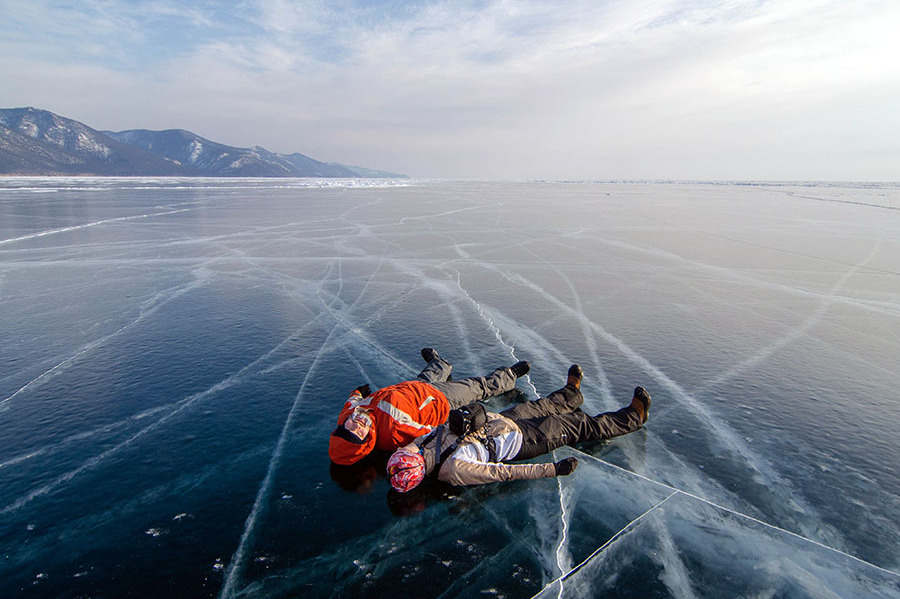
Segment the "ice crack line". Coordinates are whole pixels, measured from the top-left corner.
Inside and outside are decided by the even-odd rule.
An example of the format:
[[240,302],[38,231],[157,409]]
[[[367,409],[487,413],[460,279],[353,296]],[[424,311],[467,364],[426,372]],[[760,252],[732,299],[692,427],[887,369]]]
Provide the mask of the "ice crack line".
[[[72,435],[62,440],[57,443],[33,450],[27,453],[11,457],[0,463],[0,469],[18,464],[27,460],[40,456],[53,453],[64,447],[76,442],[88,439],[95,436],[103,434],[112,433],[122,428],[130,423],[148,415],[145,411],[144,413],[88,431]],[[154,411],[160,410],[165,408],[158,408]]]
[[19,395],[28,390],[39,386],[67,369],[83,355],[104,344],[140,323],[160,309],[164,305],[181,296],[205,284],[204,279],[198,279],[174,290],[171,294],[154,304],[165,292],[161,292],[142,306],[139,315],[132,321],[122,326],[115,331],[82,346],[77,352],[30,381],[9,396],[0,401],[0,414],[8,408],[10,402]]
[[95,456],[73,470],[61,475],[46,485],[32,491],[25,496],[0,510],[0,515],[16,511],[37,498],[49,493],[61,485],[70,481],[77,476],[98,466],[108,458],[161,426],[166,422],[198,401],[230,386],[231,377],[207,390],[193,395],[186,399],[176,408],[153,423],[142,429],[120,443]]
[[83,229],[110,223],[174,214],[188,211],[193,209],[182,209],[169,211],[108,219],[77,225],[42,231],[18,237],[0,240],[0,245],[37,238],[49,235],[77,230]]
[[[564,572],[566,569],[564,562],[563,552],[568,542],[568,512],[566,507],[561,477],[557,477],[556,480],[558,485],[560,506],[561,530],[560,541],[556,553],[557,566],[560,572]],[[560,577],[560,582],[558,595],[559,599],[563,598],[563,581]]]
[[[569,277],[554,263],[547,260],[518,239],[511,239],[515,244],[526,253],[530,254],[553,270],[562,279],[569,289],[572,297],[573,307],[574,312],[579,315],[578,321],[581,327],[589,354],[599,378],[601,396],[606,405],[611,405],[614,401],[610,383],[603,369],[596,341],[590,329],[585,323],[587,319],[584,313],[580,295]],[[493,264],[479,262],[483,267],[492,269],[509,278],[508,274],[502,271]],[[467,252],[463,252],[467,257],[472,258]]]
[[410,217],[404,217],[400,219],[398,224],[405,224],[409,221],[420,220],[425,219],[429,220],[462,212],[475,210],[479,210],[491,207],[487,205],[474,206],[456,209],[437,214],[428,214]]
[[32,491],[25,496],[0,510],[0,515],[15,511],[39,497],[46,495],[81,474],[97,467],[107,459],[163,425],[170,420],[196,403],[214,395],[243,381],[246,374],[273,355],[293,338],[315,322],[318,316],[298,330],[295,334],[280,343],[261,357],[246,365],[242,369],[203,391],[194,394],[173,404],[173,408],[161,417],[118,444],[91,458],[78,467],[58,477],[49,483]]
[[[900,578],[900,573],[878,566],[840,550],[790,531],[721,505],[709,500],[621,467],[594,456],[586,456],[603,464],[671,491],[667,496],[631,521],[577,565],[548,584],[538,593],[531,598],[534,599],[555,584],[559,585],[558,597],[562,597],[563,589],[563,583],[575,574],[627,532],[653,512],[659,509],[673,497],[680,495],[693,499],[722,511],[750,521],[770,529],[785,533],[793,537],[807,542],[887,574]],[[560,489],[562,495],[561,482]]]
[[[727,449],[743,459],[749,466],[769,480],[776,482],[783,488],[788,487],[779,475],[753,452],[749,446],[743,442],[731,427],[720,419],[678,384],[643,356],[634,350],[622,340],[609,332],[599,324],[595,323],[582,314],[576,312],[557,298],[536,284],[518,275],[514,275],[513,280],[534,291],[576,318],[581,319],[602,338],[618,349],[621,354],[645,370],[661,385],[670,391],[674,399],[688,406],[696,417],[701,419]],[[812,513],[812,509],[805,505],[801,505],[805,513]],[[799,503],[801,498],[795,497],[794,501]]]
[[658,509],[672,497],[680,493],[680,491],[675,490],[656,504],[641,514],[616,533],[605,543],[593,552],[580,563],[570,570],[555,580],[548,584],[545,588],[557,583],[560,585],[559,592],[559,596],[562,597],[563,586],[562,583],[580,570],[595,557],[605,550],[609,546],[625,533],[648,515]]
[[[461,275],[457,270],[457,284],[460,290],[465,296],[475,307],[481,317],[485,322],[501,344],[508,349],[510,354],[514,361],[519,361],[515,353],[515,348],[506,342],[503,338],[500,330],[493,321],[486,313],[482,305],[475,300],[461,284]],[[535,397],[540,396],[535,386],[532,382],[529,375],[525,375]]]
[[270,460],[266,474],[260,487],[253,507],[245,522],[244,529],[237,548],[226,571],[222,588],[219,594],[219,599],[229,599],[235,595],[235,589],[241,578],[245,565],[245,555],[252,542],[253,537],[258,519],[270,497],[274,476],[279,466],[290,430],[292,426],[309,380],[332,338],[339,329],[336,325],[322,345],[306,374],[282,429],[275,449]]
[[[259,488],[253,508],[248,516],[237,548],[226,570],[223,585],[219,594],[219,599],[229,599],[235,595],[245,568],[245,555],[252,546],[257,523],[271,497],[273,481],[280,464],[288,436],[299,409],[306,388],[313,373],[329,347],[332,339],[341,328],[368,341],[366,337],[355,327],[334,310],[331,306],[341,300],[335,293],[330,304],[322,297],[323,287],[326,279],[322,279],[317,288],[317,294],[324,308],[336,323],[324,341],[309,367],[285,422],[273,453],[265,476]],[[345,310],[350,311],[360,299],[361,295]],[[342,277],[339,270],[340,284],[343,285]],[[324,313],[320,312],[315,321]]]
[[401,371],[412,372],[416,370],[405,362],[395,356],[381,345],[378,341],[373,339],[364,329],[348,319],[345,315],[355,306],[359,298],[352,304],[343,310],[338,311],[331,307],[341,299],[334,294],[331,303],[328,303],[323,296],[323,293],[330,293],[319,288],[318,295],[323,308],[333,320],[336,323],[374,350],[382,355],[394,364],[400,367]]
[[[237,548],[226,570],[223,585],[218,599],[229,599],[235,595],[245,568],[245,555],[252,546],[257,523],[271,496],[274,477],[279,467],[289,433],[297,414],[309,380],[339,329],[344,329],[365,339],[361,333],[331,307],[341,299],[335,293],[330,304],[322,298],[322,289],[326,279],[322,279],[317,289],[317,293],[324,308],[334,320],[335,325],[320,347],[319,351],[309,367],[284,424],[275,449],[270,460],[266,474],[259,488],[253,508],[248,516]],[[355,301],[347,310],[349,311],[356,303]]]
[[738,364],[706,383],[697,390],[698,392],[713,388],[739,375],[754,367],[785,347],[798,340],[820,322],[831,307],[838,293],[852,276],[863,268],[876,257],[882,244],[880,239],[868,257],[843,274],[833,286],[828,293],[822,297],[818,306],[800,325],[783,337],[775,341],[768,346],[759,350],[756,354]]
[[755,523],[813,544],[819,547],[838,554],[893,576],[900,577],[900,573],[881,567],[833,547],[791,531],[766,522],[754,517],[721,505],[710,500],[653,479],[621,467],[594,456],[588,456],[608,466],[664,488],[674,491],[674,494],[680,494],[736,516],[749,520]]

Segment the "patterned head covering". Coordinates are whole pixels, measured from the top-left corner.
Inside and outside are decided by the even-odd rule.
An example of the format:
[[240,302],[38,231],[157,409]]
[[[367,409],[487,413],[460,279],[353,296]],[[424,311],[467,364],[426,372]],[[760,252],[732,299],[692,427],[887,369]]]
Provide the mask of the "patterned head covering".
[[424,458],[420,453],[401,448],[394,452],[387,463],[387,473],[392,487],[400,493],[405,493],[411,490],[421,483],[425,475],[425,463]]

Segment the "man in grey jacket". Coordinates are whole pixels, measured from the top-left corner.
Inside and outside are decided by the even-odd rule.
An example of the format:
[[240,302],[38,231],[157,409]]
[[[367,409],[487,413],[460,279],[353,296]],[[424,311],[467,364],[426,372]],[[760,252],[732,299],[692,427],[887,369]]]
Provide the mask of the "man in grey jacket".
[[564,445],[572,445],[586,441],[608,439],[639,430],[647,420],[651,395],[642,387],[636,387],[630,404],[617,411],[590,416],[578,409],[584,403],[580,388],[583,376],[583,369],[576,364],[569,368],[566,386],[543,398],[519,404],[500,413],[487,413],[487,422],[476,431],[459,437],[444,425],[428,436],[421,437],[396,451],[388,461],[387,471],[392,487],[400,492],[409,491],[420,483],[426,475],[437,471],[437,479],[452,485],[463,486],[518,479],[533,479],[571,474],[577,465],[577,458],[568,458],[555,463],[529,464],[508,464],[542,455]]

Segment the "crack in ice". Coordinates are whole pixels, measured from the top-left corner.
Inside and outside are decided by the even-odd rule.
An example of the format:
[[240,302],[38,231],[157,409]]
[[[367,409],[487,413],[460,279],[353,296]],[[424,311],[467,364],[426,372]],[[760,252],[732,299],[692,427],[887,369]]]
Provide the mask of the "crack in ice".
[[[311,376],[325,354],[332,339],[341,327],[350,333],[364,338],[358,330],[332,308],[333,304],[341,301],[338,295],[334,293],[331,303],[325,302],[321,294],[327,277],[319,281],[317,292],[322,305],[336,323],[328,336],[323,342],[308,369],[283,426],[274,451],[270,459],[266,474],[258,490],[254,504],[246,520],[239,543],[226,569],[223,584],[218,595],[219,599],[229,599],[235,595],[237,587],[240,583],[245,567],[245,556],[254,541],[254,536],[257,523],[270,499],[273,481],[283,456],[289,432],[292,426]],[[344,285],[339,262],[338,266],[339,290]],[[344,309],[348,313],[361,298],[361,293],[352,304]],[[320,312],[316,319],[324,313]]]
[[759,350],[752,356],[729,369],[699,388],[698,392],[717,386],[754,367],[775,353],[799,339],[819,323],[832,306],[839,290],[843,288],[850,277],[862,269],[877,256],[883,240],[879,240],[868,257],[843,274],[832,287],[827,295],[822,297],[816,310],[796,328],[766,347]]
[[[460,290],[465,296],[475,307],[481,317],[488,326],[502,346],[507,348],[513,360],[518,361],[518,358],[515,353],[515,348],[504,340],[500,330],[489,316],[485,312],[485,310],[480,303],[475,300],[462,285],[461,280],[461,275],[457,271],[457,284]],[[532,390],[535,397],[539,397],[539,394],[529,375],[526,374],[525,377]]]
[[[568,543],[568,515],[561,478],[557,476],[556,481],[558,485],[559,494],[561,527],[560,538],[556,553],[557,565],[560,572],[565,572],[567,568],[564,562],[563,552]],[[560,583],[558,597],[562,599],[564,589],[562,584],[563,580],[560,578]]]
[[[671,491],[673,492],[662,501],[665,502],[674,495],[681,495],[700,502],[725,512],[748,520],[765,527],[807,542],[880,571],[900,578],[900,573],[878,566],[839,549],[827,545],[821,542],[764,521],[760,519],[724,506],[711,500],[653,479],[596,457],[584,454],[583,457],[589,458],[627,474]],[[653,511],[658,505],[648,511]]]
[[268,466],[266,474],[257,493],[256,499],[250,513],[247,518],[238,546],[226,570],[223,585],[218,596],[221,599],[230,599],[234,594],[236,586],[239,582],[245,567],[245,554],[253,540],[256,524],[271,495],[272,484],[283,454],[289,431],[294,421],[306,387],[315,368],[324,354],[330,340],[339,329],[336,325],[324,342],[306,374],[282,429]]
[[83,346],[75,353],[25,384],[9,396],[0,401],[0,413],[7,410],[11,401],[17,396],[28,390],[41,385],[67,369],[80,357],[116,337],[140,323],[171,301],[207,283],[205,278],[200,278],[177,288],[162,300],[158,300],[169,291],[159,293],[141,306],[138,316],[132,321],[122,326],[115,331],[88,343]]
[[59,476],[49,483],[30,492],[4,508],[0,509],[0,514],[4,514],[18,510],[32,501],[51,492],[81,474],[97,467],[108,458],[129,446],[142,437],[158,428],[178,414],[195,404],[223,390],[231,387],[244,380],[244,375],[258,364],[266,360],[318,319],[318,315],[313,321],[307,323],[292,335],[264,354],[225,379],[205,390],[194,394],[176,403],[174,408],[166,414],[118,444],[87,460],[78,467]]
[[51,229],[18,237],[0,240],[0,245],[37,238],[60,233],[89,228],[115,222],[127,221],[158,216],[162,216],[186,212],[195,209],[182,209],[163,212],[153,213],[114,218],[54,229]]

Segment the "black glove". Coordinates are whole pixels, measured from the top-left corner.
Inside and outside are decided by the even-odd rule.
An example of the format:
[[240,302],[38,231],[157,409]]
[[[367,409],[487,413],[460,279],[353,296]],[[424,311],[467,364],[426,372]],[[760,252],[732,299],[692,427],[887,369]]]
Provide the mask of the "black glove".
[[363,398],[367,397],[372,394],[371,390],[368,384],[364,384],[356,388],[356,391],[360,392]]
[[556,476],[565,476],[571,474],[576,469],[578,462],[577,458],[570,457],[554,463],[556,472]]

